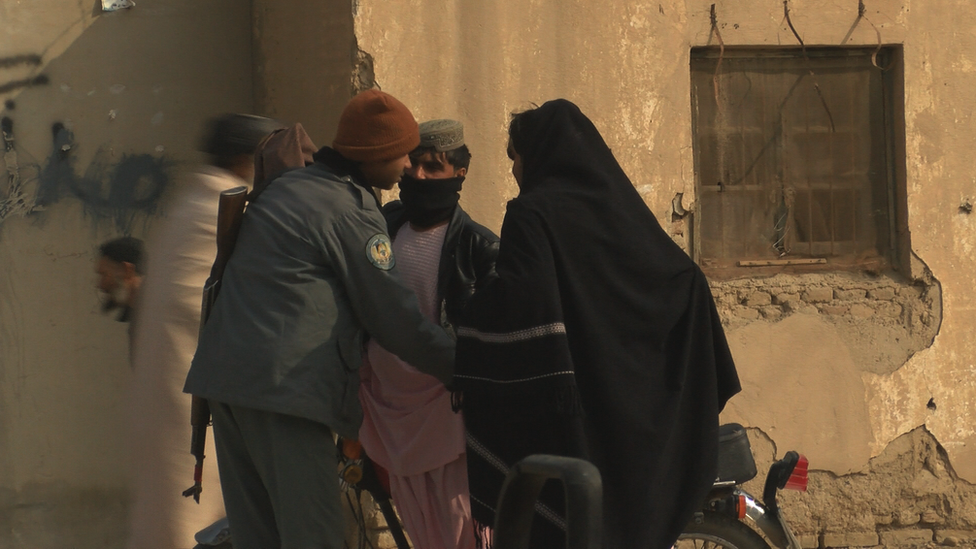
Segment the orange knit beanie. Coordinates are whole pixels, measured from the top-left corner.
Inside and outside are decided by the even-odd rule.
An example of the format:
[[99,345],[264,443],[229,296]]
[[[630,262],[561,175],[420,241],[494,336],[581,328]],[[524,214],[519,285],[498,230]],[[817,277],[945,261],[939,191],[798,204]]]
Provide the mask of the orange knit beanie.
[[391,160],[407,154],[419,145],[420,141],[418,125],[408,108],[390,94],[377,90],[369,90],[358,94],[351,99],[341,114],[336,135],[332,147],[347,159],[358,162],[366,162]]

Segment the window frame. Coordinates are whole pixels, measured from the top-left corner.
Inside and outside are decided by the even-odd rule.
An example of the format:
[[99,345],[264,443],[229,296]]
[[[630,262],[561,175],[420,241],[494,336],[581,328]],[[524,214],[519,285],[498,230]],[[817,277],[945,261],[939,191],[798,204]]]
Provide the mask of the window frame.
[[[907,275],[910,271],[910,239],[907,222],[907,196],[905,147],[903,47],[899,44],[866,47],[858,46],[769,47],[765,46],[704,46],[691,48],[689,66],[692,142],[696,197],[691,226],[691,255],[709,276],[723,278],[770,274],[782,272],[795,273],[845,271],[879,272],[893,270]],[[887,249],[878,251],[882,258],[866,261],[848,257],[832,257],[823,262],[800,259],[763,260],[741,264],[746,258],[722,258],[709,265],[709,258],[702,258],[702,176],[699,134],[706,126],[699,126],[699,110],[695,85],[696,59],[759,58],[796,59],[796,69],[804,69],[805,60],[820,57],[841,57],[845,56],[871,56],[881,72],[881,110],[884,126],[880,132],[884,139],[883,153],[887,176]]]

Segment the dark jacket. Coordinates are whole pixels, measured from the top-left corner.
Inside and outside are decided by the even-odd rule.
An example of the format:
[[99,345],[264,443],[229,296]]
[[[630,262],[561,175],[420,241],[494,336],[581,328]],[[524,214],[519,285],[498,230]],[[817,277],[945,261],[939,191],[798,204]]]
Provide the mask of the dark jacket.
[[[481,287],[488,279],[495,276],[495,264],[499,247],[499,237],[490,230],[474,221],[458,205],[449,221],[441,256],[438,273],[438,295],[441,301],[441,324],[452,335],[456,324],[466,304],[477,288]],[[406,222],[402,201],[393,201],[383,206],[383,213],[387,221],[389,234],[394,238],[399,230]]]
[[203,332],[183,391],[228,404],[306,418],[325,424],[344,437],[357,438],[362,416],[358,393],[362,345],[367,333],[383,346],[417,368],[442,380],[450,379],[455,343],[419,311],[415,294],[404,285],[395,267],[384,219],[373,193],[340,169],[317,160],[314,165],[282,174],[247,208],[234,252],[226,267],[219,297]]

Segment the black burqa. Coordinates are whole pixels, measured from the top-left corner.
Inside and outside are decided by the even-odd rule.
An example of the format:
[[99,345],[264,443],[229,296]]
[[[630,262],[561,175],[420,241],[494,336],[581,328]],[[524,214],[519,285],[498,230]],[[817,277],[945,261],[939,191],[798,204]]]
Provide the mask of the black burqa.
[[[520,196],[509,202],[502,228],[496,278],[473,296],[459,328],[454,390],[468,430],[469,479],[474,519],[481,525],[493,525],[494,509],[506,468],[529,454],[544,453],[586,458],[600,469],[604,485],[604,548],[662,549],[671,546],[706,494],[717,472],[718,413],[740,385],[707,282],[699,267],[664,233],[591,121],[571,102],[557,99],[514,119],[511,141],[523,164]],[[559,547],[562,505],[559,487],[546,486],[533,528],[534,547]]]

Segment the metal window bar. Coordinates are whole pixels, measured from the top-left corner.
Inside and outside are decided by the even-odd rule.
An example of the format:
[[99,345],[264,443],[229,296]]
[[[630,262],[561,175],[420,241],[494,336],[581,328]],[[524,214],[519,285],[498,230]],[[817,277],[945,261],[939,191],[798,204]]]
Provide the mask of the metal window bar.
[[[808,242],[808,255],[812,256],[814,253],[813,249],[814,235],[814,225],[815,223],[813,206],[815,197],[812,191],[809,171],[806,171],[806,193],[808,197],[807,204],[807,218],[809,223]],[[810,134],[809,121],[809,112],[810,102],[806,100],[801,101],[805,111],[804,122],[806,126],[806,133]],[[799,174],[790,174],[795,177]]]
[[[706,181],[700,181],[703,193],[731,191],[729,178],[736,179],[743,186],[734,190],[748,193],[755,186],[785,195],[789,182],[804,181],[806,220],[805,248],[809,255],[826,252],[831,255],[853,254],[859,252],[866,244],[869,249],[871,242],[858,242],[863,238],[859,224],[871,223],[868,218],[859,219],[866,214],[863,208],[855,207],[858,199],[869,200],[873,193],[867,191],[877,185],[872,174],[872,165],[863,165],[879,153],[886,158],[888,150],[879,151],[877,143],[873,143],[869,152],[859,165],[854,144],[849,145],[851,165],[845,174],[831,171],[839,165],[837,156],[845,153],[839,140],[841,135],[846,140],[851,140],[859,128],[867,138],[873,134],[870,124],[873,120],[869,112],[857,109],[858,95],[876,89],[876,84],[870,80],[879,76],[870,73],[871,67],[866,64],[866,57],[855,52],[818,62],[819,69],[839,69],[837,73],[827,74],[830,94],[835,102],[842,95],[837,90],[845,88],[849,89],[847,105],[853,122],[860,115],[863,119],[860,123],[850,122],[834,133],[821,132],[819,127],[811,127],[811,108],[803,95],[811,95],[807,89],[792,100],[802,100],[799,113],[805,114],[804,126],[795,128],[803,133],[802,141],[819,141],[826,150],[826,158],[822,159],[826,172],[820,176],[814,176],[796,159],[787,154],[790,142],[796,142],[793,129],[782,126],[789,123],[781,115],[790,113],[789,97],[804,78],[806,70],[797,74],[796,63],[785,62],[772,56],[761,62],[750,63],[747,57],[737,70],[741,74],[748,74],[765,80],[761,87],[770,92],[771,86],[782,93],[791,76],[795,81],[779,104],[778,120],[780,135],[773,157],[765,161],[779,176],[765,177],[766,181],[760,181],[757,172],[745,173],[749,168],[748,155],[754,151],[747,151],[746,138],[750,133],[745,120],[745,113],[740,110],[736,122],[723,126],[723,120],[708,121],[699,116],[697,120],[698,140],[705,138],[705,132],[715,137],[715,160],[698,156],[698,163],[716,161],[720,168],[718,175],[724,183],[717,189]],[[723,195],[711,201],[718,208],[712,214],[720,217],[718,224],[708,224],[716,234],[701,234],[702,240],[712,241],[718,236],[719,254],[727,259],[731,256],[732,243],[743,241],[742,231],[756,230],[748,226],[740,227],[743,223],[749,224],[748,212],[738,212],[745,204],[742,197]],[[716,98],[725,104],[713,106],[716,113],[743,106],[733,102],[739,95],[727,89]],[[730,63],[723,66],[721,82],[728,88],[733,87],[731,75],[737,73],[733,56]],[[762,106],[759,114],[764,120],[769,110],[769,95],[754,88],[747,91],[758,93]],[[824,234],[814,234],[811,229],[819,219]],[[734,151],[730,136],[738,137],[741,151]],[[778,79],[770,68],[775,68],[778,64],[783,70]],[[703,102],[715,97],[697,97],[699,111]],[[845,229],[843,236],[838,232],[845,223],[850,223],[849,230]],[[849,200],[853,207],[843,209],[839,205]],[[824,187],[826,192],[814,192],[815,189]],[[773,151],[762,149],[759,156]],[[887,181],[892,174],[881,174]],[[793,221],[785,229],[792,229]],[[882,214],[892,215],[887,210]],[[858,87],[866,81],[868,85]],[[774,134],[771,139],[778,140]],[[704,92],[699,85],[698,91]]]
[[[715,123],[713,127],[716,137],[716,153],[718,157],[718,172],[720,191],[724,190],[722,186],[723,182],[727,188],[730,183],[724,154],[726,139],[724,114],[725,110],[720,103],[722,94],[728,87],[721,85],[723,73],[717,72],[715,76],[719,83],[718,90],[714,96],[715,104]],[[726,222],[726,217],[734,217],[728,214],[727,207],[727,196],[723,196],[719,199],[721,216],[721,248],[723,256],[729,256],[727,229],[732,224]]]
[[[855,251],[860,247],[857,245],[858,239],[858,230],[856,200],[857,196],[855,185],[850,185],[849,189],[851,204],[855,206],[851,208],[852,224],[852,239],[855,244]],[[854,125],[855,118],[857,110],[854,98],[857,90],[857,83],[852,79],[850,83],[850,100],[852,133],[852,137],[856,135]],[[850,148],[852,172],[857,173],[857,161],[856,150],[853,144],[853,140]]]
[[[833,172],[828,179],[829,183],[829,190],[830,224],[830,236],[831,240],[830,247],[830,254],[833,256],[838,254],[835,244],[837,237],[836,231],[837,225],[837,212],[835,206],[835,186],[837,174]],[[835,165],[834,150],[834,146],[837,134],[836,130],[828,134],[828,156],[830,160],[832,169]],[[828,87],[825,92],[834,89]],[[851,98],[851,103],[853,103],[853,98]]]

